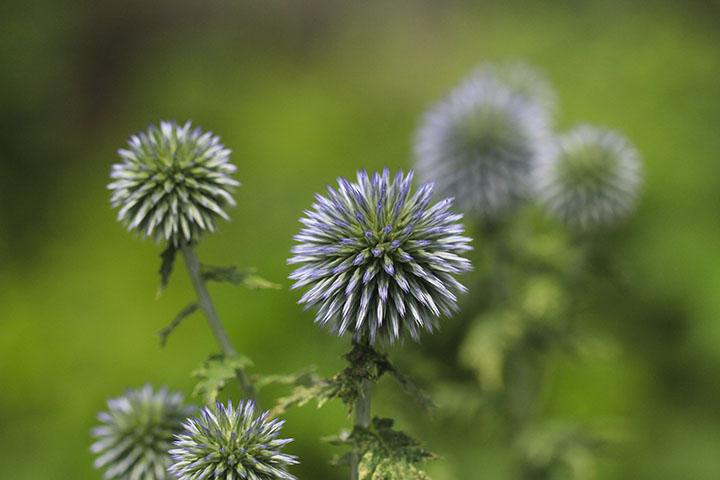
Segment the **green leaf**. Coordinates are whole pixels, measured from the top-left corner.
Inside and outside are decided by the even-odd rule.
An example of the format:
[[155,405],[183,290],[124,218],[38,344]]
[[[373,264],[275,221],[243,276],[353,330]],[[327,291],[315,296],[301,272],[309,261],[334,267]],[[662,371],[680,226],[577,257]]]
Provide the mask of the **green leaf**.
[[230,357],[222,355],[212,355],[190,374],[200,379],[197,384],[193,392],[193,396],[201,396],[207,404],[213,404],[217,399],[219,393],[226,385],[230,381],[236,378],[239,373],[248,367],[252,366],[252,362],[248,357],[242,356],[234,356]]
[[279,375],[257,375],[253,377],[253,383],[258,390],[272,384],[281,385],[308,385],[312,382],[312,378],[315,370],[315,366],[313,366],[291,374]]
[[170,242],[167,247],[161,252],[160,256],[162,261],[159,269],[160,279],[156,296],[159,297],[167,286],[169,282],[172,273],[177,252],[177,250]]
[[160,343],[161,347],[164,347],[170,334],[180,325],[185,318],[193,314],[200,306],[195,302],[191,302],[184,308],[179,312],[170,324],[161,330],[157,333],[160,338]]
[[390,373],[400,385],[403,391],[408,395],[416,400],[419,404],[428,409],[432,408],[436,406],[427,392],[418,387],[407,377],[401,374],[395,367],[391,365]]
[[240,270],[235,266],[222,267],[203,265],[201,267],[201,274],[204,281],[228,282],[234,285],[243,285],[248,288],[253,289],[280,289],[281,285],[266,280],[255,274],[255,269],[249,268]]
[[341,399],[348,410],[348,415],[351,414],[361,390],[361,382],[365,379],[375,383],[385,372],[390,372],[401,385],[404,391],[414,397],[424,406],[434,406],[427,394],[414,385],[409,379],[400,374],[388,360],[386,354],[381,354],[369,345],[360,343],[354,345],[351,351],[343,356],[350,363],[344,370],[330,378],[322,378],[308,371],[306,375],[299,375],[294,383],[291,377],[285,378],[287,384],[296,384],[295,388],[290,395],[278,399],[276,406],[272,412],[278,416],[293,406],[302,406],[314,399],[320,408],[329,400],[337,398]]
[[313,400],[316,401],[318,408],[322,407],[328,400],[338,397],[343,387],[342,382],[336,379],[325,379],[313,374],[306,378],[306,384],[297,385],[290,395],[278,399],[275,406],[270,413],[274,416],[280,416],[289,409],[296,406],[301,407]]
[[[394,423],[392,419],[374,417],[368,428],[355,426],[351,434],[344,433],[329,440],[332,444],[341,445],[347,445],[359,453],[358,471],[360,480],[430,480],[430,478],[418,465],[437,457],[428,451],[418,442],[403,432],[392,429]],[[350,457],[346,454],[336,458],[334,463],[340,465],[345,464]]]

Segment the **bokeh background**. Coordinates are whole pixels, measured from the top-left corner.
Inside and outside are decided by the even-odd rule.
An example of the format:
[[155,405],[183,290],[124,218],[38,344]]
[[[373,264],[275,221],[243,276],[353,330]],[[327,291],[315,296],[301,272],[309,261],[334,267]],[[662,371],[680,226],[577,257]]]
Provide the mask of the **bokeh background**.
[[[543,69],[558,89],[560,129],[584,121],[618,128],[634,141],[646,160],[645,188],[636,214],[621,232],[605,239],[604,247],[623,262],[629,287],[620,297],[611,288],[597,292],[602,310],[594,327],[618,341],[611,353],[552,365],[542,409],[569,419],[621,418],[629,433],[625,442],[599,459],[598,479],[720,479],[720,87],[720,5],[708,0],[662,3],[605,0],[596,2],[328,1],[317,0],[64,2],[60,1],[0,1],[0,477],[17,480],[100,478],[92,468],[88,432],[106,399],[147,381],[190,392],[194,382],[188,373],[217,348],[200,315],[190,318],[161,350],[156,334],[193,295],[181,267],[161,299],[155,300],[159,247],[122,230],[108,204],[108,172],[127,136],[160,119],[191,120],[219,134],[232,151],[242,185],[230,221],[199,247],[204,263],[254,266],[285,289],[254,292],[219,284],[211,289],[236,345],[255,360],[257,372],[289,372],[313,363],[327,376],[343,366],[339,356],[348,345],[312,325],[312,315],[296,306],[297,293],[288,291],[286,258],[303,208],[337,175],[352,175],[357,168],[407,168],[411,162],[411,137],[423,111],[481,60],[521,58]],[[423,432],[427,445],[444,458],[428,467],[436,479],[509,478],[507,460],[478,427],[451,434],[440,419],[415,416],[422,429],[400,420],[401,429]],[[317,410],[311,405],[288,413],[286,433],[297,440],[288,449],[304,462],[293,471],[301,478],[340,479],[347,474],[326,465],[335,449],[318,441],[348,424],[340,404]],[[397,415],[396,389],[390,384],[380,387],[375,413]],[[412,346],[392,352],[400,361]]]

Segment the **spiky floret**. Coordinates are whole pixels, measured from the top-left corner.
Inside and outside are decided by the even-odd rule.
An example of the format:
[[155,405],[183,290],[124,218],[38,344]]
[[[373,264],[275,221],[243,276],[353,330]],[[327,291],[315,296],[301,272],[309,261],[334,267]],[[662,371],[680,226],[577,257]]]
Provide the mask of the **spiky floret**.
[[558,137],[539,163],[536,172],[536,189],[540,201],[551,215],[573,228],[585,229],[609,224],[627,215],[633,207],[641,179],[641,165],[637,151],[623,136],[613,130],[582,125]]
[[504,214],[529,195],[531,170],[549,135],[551,118],[542,103],[529,100],[528,96],[500,83],[496,78],[482,71],[468,79],[426,113],[416,134],[414,148],[417,169],[422,179],[435,181],[439,195],[454,196],[460,209],[481,218],[494,219]]
[[181,431],[181,423],[194,409],[183,405],[183,396],[179,393],[170,393],[165,387],[156,391],[148,384],[138,390],[127,390],[123,396],[107,400],[108,410],[99,413],[98,418],[103,424],[92,429],[91,434],[97,439],[91,447],[91,451],[99,456],[94,463],[95,468],[105,468],[104,478],[124,480],[164,480],[172,478],[166,471],[171,462],[168,451],[172,446],[173,436]]
[[226,480],[296,480],[296,478],[285,471],[285,467],[298,463],[296,456],[279,452],[281,448],[293,440],[277,438],[284,422],[277,419],[269,420],[269,411],[255,417],[253,401],[240,402],[235,409],[229,400],[227,407],[218,402],[214,408],[205,407],[196,418],[188,418],[184,425],[184,432],[176,436],[175,447],[170,453],[174,462],[168,470],[179,480],[221,479]]
[[455,293],[466,291],[454,275],[470,270],[470,262],[460,255],[471,248],[460,221],[461,215],[450,212],[452,200],[447,199],[430,206],[433,184],[427,182],[411,195],[412,171],[406,176],[400,170],[391,181],[389,170],[384,168],[382,174],[374,173],[371,178],[364,170],[357,173],[357,184],[338,177],[338,190],[328,186],[327,196],[316,195],[316,201],[300,220],[305,226],[295,238],[299,244],[292,248],[293,257],[287,261],[291,264],[304,264],[289,276],[296,281],[292,288],[310,286],[299,302],[317,309],[316,323],[330,325],[333,334],[340,336],[350,331],[355,339],[367,337],[372,344],[378,339],[387,344],[402,338],[406,330],[417,341],[422,328],[431,332],[437,325],[437,317],[441,314],[449,316],[457,308]]
[[236,204],[231,195],[239,183],[230,176],[237,169],[229,160],[230,150],[226,149],[218,137],[209,132],[204,133],[198,128],[191,129],[190,121],[181,126],[174,122],[161,121],[159,128],[151,124],[147,131],[131,136],[125,148],[117,150],[122,162],[113,165],[110,177],[115,180],[107,186],[113,193],[111,199],[112,207],[119,208],[118,219],[130,230],[137,230],[143,237],[152,236],[158,243],[165,241],[175,246],[185,243],[197,243],[205,230],[214,231],[216,227],[216,216],[229,219],[223,208]]

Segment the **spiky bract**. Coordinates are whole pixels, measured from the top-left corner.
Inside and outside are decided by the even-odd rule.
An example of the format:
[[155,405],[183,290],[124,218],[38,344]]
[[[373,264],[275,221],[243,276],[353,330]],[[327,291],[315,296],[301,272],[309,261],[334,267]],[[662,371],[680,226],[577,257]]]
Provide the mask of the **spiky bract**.
[[105,468],[104,478],[124,480],[164,480],[172,478],[166,471],[171,462],[168,451],[172,446],[173,436],[181,431],[181,422],[193,411],[192,407],[183,406],[183,396],[179,393],[170,393],[165,387],[155,391],[149,384],[138,390],[129,390],[121,397],[109,399],[107,403],[109,410],[99,413],[98,418],[103,424],[92,429],[91,434],[97,439],[91,447],[92,452],[99,455],[93,464],[97,468]]
[[115,180],[107,187],[114,191],[110,201],[113,207],[119,208],[118,219],[130,230],[137,230],[143,237],[152,236],[158,243],[165,241],[177,246],[184,242],[197,243],[205,230],[214,231],[216,227],[216,216],[229,219],[223,208],[235,204],[231,194],[239,183],[230,176],[237,168],[228,161],[230,152],[211,131],[204,133],[198,128],[192,129],[189,121],[182,126],[172,122],[161,121],[159,127],[150,125],[147,131],[131,136],[127,142],[128,147],[117,151],[122,161],[112,166],[111,177]]
[[449,316],[456,307],[456,293],[466,291],[454,275],[470,270],[470,262],[460,255],[471,248],[460,221],[461,215],[450,212],[451,198],[430,206],[433,184],[425,183],[411,196],[410,191],[413,172],[406,176],[400,170],[391,181],[389,170],[384,168],[382,174],[374,173],[371,178],[364,170],[357,174],[357,184],[338,177],[338,190],[328,187],[327,196],[316,195],[316,201],[300,220],[305,226],[295,238],[300,243],[292,249],[293,257],[287,262],[302,265],[289,276],[296,281],[292,288],[311,286],[299,302],[317,309],[316,322],[322,325],[329,324],[333,333],[340,336],[350,331],[355,339],[368,338],[372,344],[378,339],[387,345],[403,337],[406,330],[416,341],[422,328],[432,332],[440,313]]
[[296,456],[282,453],[280,449],[293,440],[277,438],[284,422],[277,419],[270,420],[268,411],[255,418],[254,403],[250,401],[240,402],[235,409],[229,400],[227,407],[218,402],[214,408],[205,407],[196,418],[188,418],[184,425],[184,432],[176,436],[175,447],[170,453],[174,462],[168,470],[179,480],[208,480],[212,479],[233,480],[297,480],[294,476],[286,472],[285,467],[298,463]]
[[416,135],[414,147],[417,169],[422,179],[435,181],[439,195],[454,196],[459,209],[481,218],[494,219],[504,214],[521,201],[529,196],[531,171],[549,135],[551,118],[542,103],[530,100],[528,96],[500,83],[497,79],[481,70],[477,75],[472,76],[426,113]]
[[641,165],[637,151],[622,135],[611,130],[583,125],[559,136],[538,165],[536,176],[536,187],[540,201],[551,215],[573,228],[585,229],[609,224],[627,215],[634,205],[641,177]]

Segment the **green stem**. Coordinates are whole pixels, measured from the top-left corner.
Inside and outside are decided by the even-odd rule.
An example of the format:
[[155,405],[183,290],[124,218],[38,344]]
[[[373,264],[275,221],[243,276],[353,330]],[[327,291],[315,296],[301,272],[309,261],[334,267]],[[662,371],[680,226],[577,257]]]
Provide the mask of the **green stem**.
[[[364,378],[361,382],[361,392],[356,401],[354,426],[359,427],[368,428],[370,424],[370,414],[371,400],[372,382]],[[356,448],[353,452],[351,462],[351,480],[359,480],[359,474],[358,470],[360,457],[360,453]]]
[[[230,357],[235,357],[238,355],[219,317],[202,278],[200,264],[191,245],[185,244],[180,247],[184,258],[188,272],[197,296],[199,305],[204,314],[213,333],[225,356]],[[255,389],[246,374],[243,370],[237,369],[236,376],[246,398],[254,402],[259,410],[260,407],[257,401]]]

